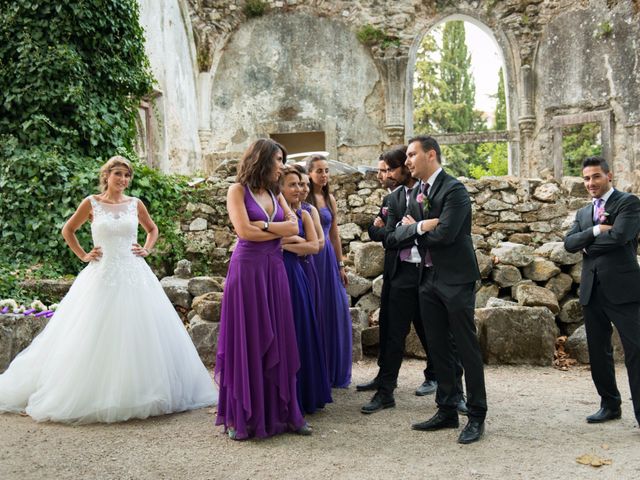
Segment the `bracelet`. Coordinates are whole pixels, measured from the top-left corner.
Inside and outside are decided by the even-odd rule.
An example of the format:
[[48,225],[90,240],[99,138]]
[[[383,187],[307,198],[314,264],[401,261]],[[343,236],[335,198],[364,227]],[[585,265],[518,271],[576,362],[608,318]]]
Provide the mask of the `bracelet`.
[[344,260],[343,262],[342,260],[338,262],[339,269],[340,268],[344,268],[345,266]]

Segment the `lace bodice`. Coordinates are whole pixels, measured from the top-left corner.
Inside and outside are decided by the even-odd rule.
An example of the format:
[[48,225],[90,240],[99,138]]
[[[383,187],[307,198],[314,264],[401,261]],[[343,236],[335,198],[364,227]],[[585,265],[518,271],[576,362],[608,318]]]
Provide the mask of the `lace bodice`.
[[103,259],[130,257],[134,255],[131,251],[132,244],[136,243],[138,224],[137,207],[138,199],[132,198],[127,202],[120,204],[109,204],[98,201],[91,195],[90,199],[93,212],[93,220],[91,226],[94,245],[102,248]]

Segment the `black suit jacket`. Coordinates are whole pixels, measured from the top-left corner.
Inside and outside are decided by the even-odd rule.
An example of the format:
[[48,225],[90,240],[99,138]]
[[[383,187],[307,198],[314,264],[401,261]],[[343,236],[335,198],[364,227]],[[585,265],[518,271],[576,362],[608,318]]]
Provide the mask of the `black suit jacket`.
[[[389,278],[389,273],[393,266],[397,253],[396,249],[385,248],[384,262],[383,279],[387,280]],[[369,237],[374,241],[384,243],[385,227],[375,227],[372,222],[368,229]],[[378,216],[386,223],[388,211],[389,194],[383,198],[382,204]]]
[[600,233],[596,238],[593,234],[593,205],[587,205],[578,211],[573,225],[565,238],[564,244],[567,251],[574,253],[582,250],[583,254],[582,272],[579,297],[581,305],[588,305],[596,275],[604,295],[613,304],[621,304],[640,301],[640,268],[637,261],[637,248],[640,229],[640,200],[634,195],[614,190],[604,206],[608,215],[605,223],[614,226],[610,231]]
[[[399,250],[417,243],[423,259],[428,247],[438,280],[446,284],[456,285],[474,282],[481,279],[471,237],[471,202],[467,191],[463,184],[443,170],[437,177],[429,193],[429,208],[425,215],[421,204],[417,203],[418,188],[414,189],[407,207],[403,188],[390,194],[385,236],[385,248],[397,248],[396,267],[399,261]],[[417,230],[417,223],[412,225],[399,225],[406,210],[417,221],[432,218],[439,218],[439,223],[433,231],[418,235]]]

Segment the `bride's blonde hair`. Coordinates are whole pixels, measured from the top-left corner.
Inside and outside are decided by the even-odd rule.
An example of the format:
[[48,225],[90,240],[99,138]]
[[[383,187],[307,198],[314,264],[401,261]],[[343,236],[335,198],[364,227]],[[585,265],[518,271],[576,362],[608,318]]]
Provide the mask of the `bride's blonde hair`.
[[99,184],[100,189],[103,193],[107,188],[107,179],[112,170],[118,167],[122,167],[126,168],[129,172],[133,179],[133,168],[130,162],[123,156],[118,155],[110,158],[100,169]]

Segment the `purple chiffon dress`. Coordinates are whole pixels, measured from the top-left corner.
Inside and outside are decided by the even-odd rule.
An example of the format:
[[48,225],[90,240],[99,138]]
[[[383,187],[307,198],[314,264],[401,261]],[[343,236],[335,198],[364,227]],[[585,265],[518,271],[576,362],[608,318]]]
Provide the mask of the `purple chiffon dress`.
[[[216,424],[235,431],[235,438],[240,440],[252,437],[264,438],[287,431],[299,430],[305,422],[298,404],[296,374],[300,365],[288,281],[284,265],[280,239],[258,242],[239,239],[231,258],[223,295],[219,338],[215,370],[215,379],[219,386],[219,400]],[[284,213],[273,194],[274,211],[271,218],[255,199],[249,188],[245,186],[244,202],[250,220],[283,221]]]
[[[283,254],[285,266],[289,281],[298,349],[300,358],[300,369],[297,375],[298,383],[297,394],[300,407],[305,414],[311,414],[332,401],[331,392],[324,349],[316,319],[316,307],[311,291],[308,278],[303,269],[301,259],[307,257],[300,257],[296,254],[285,250]],[[298,216],[299,235],[305,237],[302,219]]]
[[325,207],[318,209],[325,238],[324,248],[314,256],[314,261],[317,272],[322,297],[320,303],[322,308],[323,338],[327,360],[329,378],[333,387],[346,388],[350,384],[351,378],[352,356],[352,324],[349,309],[349,303],[346,291],[341,279],[335,251],[329,237],[329,231],[332,221],[332,214],[330,208]]

